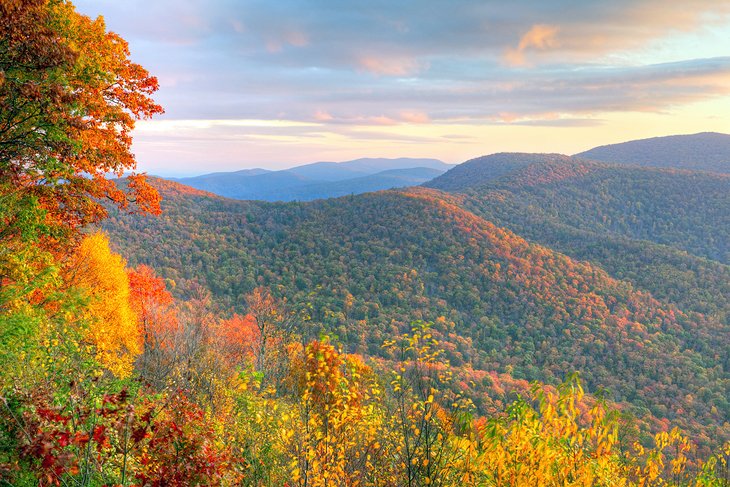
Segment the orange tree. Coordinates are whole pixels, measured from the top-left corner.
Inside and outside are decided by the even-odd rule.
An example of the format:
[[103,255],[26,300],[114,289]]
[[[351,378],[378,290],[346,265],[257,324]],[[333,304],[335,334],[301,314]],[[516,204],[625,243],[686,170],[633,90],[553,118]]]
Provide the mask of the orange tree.
[[0,371],[26,360],[25,356],[52,313],[45,307],[49,296],[63,289],[59,261],[71,253],[83,225],[100,220],[105,214],[103,200],[111,200],[124,209],[134,202],[137,210],[155,213],[159,211],[159,196],[140,175],[131,175],[126,185],[117,185],[110,177],[135,169],[135,159],[131,152],[131,134],[135,121],[163,112],[150,96],[158,89],[158,81],[140,66],[130,61],[127,43],[118,35],[107,31],[102,17],[94,20],[76,12],[72,3],[64,0],[0,0],[0,349]]
[[0,0],[0,243],[7,252],[0,253],[0,279],[6,287],[13,276],[9,262],[20,249],[20,242],[40,241],[46,249],[63,250],[63,244],[76,235],[79,226],[100,220],[106,213],[100,200],[108,199],[125,208],[133,201],[141,211],[159,212],[159,197],[140,175],[131,175],[124,191],[107,176],[133,170],[136,164],[131,148],[131,132],[137,119],[150,117],[164,110],[150,98],[159,86],[157,80],[142,67],[130,61],[127,43],[118,35],[107,31],[102,17],[93,20],[76,12],[72,3],[62,0]]

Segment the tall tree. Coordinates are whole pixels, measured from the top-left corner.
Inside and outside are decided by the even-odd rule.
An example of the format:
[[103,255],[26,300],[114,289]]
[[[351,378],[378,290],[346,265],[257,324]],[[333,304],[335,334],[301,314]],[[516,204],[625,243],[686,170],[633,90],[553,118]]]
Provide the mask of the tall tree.
[[64,242],[80,225],[100,220],[106,213],[99,199],[110,199],[123,208],[134,201],[142,211],[159,212],[159,197],[138,174],[130,176],[126,191],[119,188],[108,176],[135,169],[136,163],[131,148],[131,132],[137,119],[150,117],[164,110],[150,98],[158,88],[157,79],[140,66],[130,61],[128,45],[119,35],[107,31],[103,18],[92,19],[76,12],[72,3],[65,0],[0,0],[0,207],[12,201],[14,210],[0,213],[0,239],[3,243],[13,238],[44,235],[54,237],[45,243]]
[[249,315],[253,318],[257,331],[255,336],[258,341],[255,346],[255,364],[256,370],[262,373],[262,385],[270,380],[272,375],[275,376],[281,373],[281,362],[275,357],[282,355],[282,349],[283,339],[290,333],[295,321],[293,315],[284,309],[284,304],[273,297],[269,289],[259,287],[245,297]]

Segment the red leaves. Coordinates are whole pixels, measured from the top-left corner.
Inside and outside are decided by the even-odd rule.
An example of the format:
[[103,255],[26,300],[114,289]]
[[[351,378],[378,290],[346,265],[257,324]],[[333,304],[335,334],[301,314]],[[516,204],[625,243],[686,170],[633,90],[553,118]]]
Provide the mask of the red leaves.
[[97,444],[99,449],[106,448],[111,446],[108,438],[106,434],[107,429],[106,426],[101,425],[97,425],[93,431],[93,441]]
[[52,398],[43,393],[19,398],[23,405],[17,417],[21,420],[15,433],[17,439],[19,458],[33,466],[32,471],[37,477],[41,486],[60,485],[62,477],[78,475],[81,465],[88,465],[92,454],[94,462],[102,468],[107,461],[112,461],[119,445],[113,445],[109,433],[112,429],[116,429],[114,436],[119,438],[124,431],[129,418],[128,414],[131,408],[129,392],[124,390],[114,394],[105,394],[101,399],[102,407],[94,407],[95,398],[87,392],[80,390],[77,384],[71,383],[71,390],[66,397],[69,403],[65,406],[55,404]]
[[39,418],[48,421],[61,422],[66,423],[70,419],[66,416],[62,416],[55,408],[40,407],[35,411]]
[[[230,452],[218,449],[215,444],[215,435],[210,422],[206,418],[204,412],[196,405],[180,394],[171,398],[172,407],[162,412],[155,420],[148,435],[146,447],[140,456],[139,461],[142,466],[136,477],[143,486],[163,487],[198,485],[220,485],[230,462]],[[132,435],[142,438],[142,430],[136,430]]]
[[132,443],[140,443],[146,438],[150,436],[147,429],[147,425],[143,425],[133,429],[132,433],[130,436]]
[[20,460],[29,467],[42,487],[59,485],[82,471],[105,472],[105,476],[119,468],[120,457],[126,458],[128,478],[137,478],[138,485],[156,486],[220,485],[231,464],[229,450],[218,446],[212,423],[203,410],[180,393],[168,397],[142,396],[134,401],[127,390],[95,397],[87,392],[74,390],[65,398],[70,400],[66,407],[56,406],[48,396],[24,397],[22,424],[16,432]]

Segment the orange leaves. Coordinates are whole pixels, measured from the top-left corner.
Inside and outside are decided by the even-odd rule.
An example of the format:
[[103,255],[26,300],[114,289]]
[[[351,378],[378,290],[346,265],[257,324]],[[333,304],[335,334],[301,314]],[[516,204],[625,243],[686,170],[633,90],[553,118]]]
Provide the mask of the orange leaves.
[[41,244],[51,245],[75,236],[80,226],[98,221],[107,214],[99,199],[108,199],[122,207],[135,202],[139,211],[159,213],[159,195],[139,176],[132,176],[126,193],[107,177],[111,173],[120,176],[137,165],[131,150],[131,133],[136,119],[148,118],[163,111],[150,97],[158,88],[157,80],[142,67],[130,61],[126,42],[116,34],[107,31],[102,18],[93,20],[76,12],[72,3],[67,1],[34,0],[29,2],[2,2],[0,9],[0,37],[4,40],[0,58],[3,73],[0,84],[0,179],[14,186],[27,202],[45,210],[56,239],[44,239]]
[[148,183],[144,175],[137,174],[127,176],[129,192],[133,201],[136,205],[139,212],[157,215],[161,213],[160,203],[162,198],[155,188]]
[[216,347],[221,354],[224,360],[232,367],[237,365],[252,364],[255,357],[256,346],[260,339],[260,333],[253,315],[248,315],[242,316],[235,314],[231,319],[221,321],[217,327],[217,331],[215,335]]
[[142,317],[154,306],[168,306],[172,304],[173,300],[172,296],[167,290],[163,279],[157,276],[151,267],[145,265],[141,265],[136,268],[127,270],[130,287],[130,293],[133,305]]
[[152,268],[141,264],[135,269],[128,269],[127,273],[130,290],[130,303],[136,315],[140,335],[143,339],[145,348],[152,347],[169,347],[172,336],[178,327],[178,319],[176,311],[173,307],[173,297],[167,290],[163,279],[156,276]]

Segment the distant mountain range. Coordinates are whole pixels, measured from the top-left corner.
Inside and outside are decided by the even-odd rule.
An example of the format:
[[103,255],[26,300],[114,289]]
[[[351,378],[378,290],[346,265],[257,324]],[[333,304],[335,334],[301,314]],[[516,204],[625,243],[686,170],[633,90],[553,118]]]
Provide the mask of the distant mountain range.
[[[588,160],[636,166],[709,171],[730,174],[730,135],[708,132],[689,135],[678,135],[637,140],[594,148],[571,157],[560,154],[521,154],[519,158],[510,153],[494,154],[473,159],[457,166],[448,164],[436,159],[408,158],[365,158],[342,162],[318,162],[277,171],[258,168],[229,172],[217,172],[194,177],[166,178],[200,190],[229,198],[243,200],[284,201],[307,201],[351,195],[382,190],[422,185],[448,191],[459,191],[476,186],[537,162],[549,161],[556,163]],[[437,177],[439,182],[428,183]]]
[[624,164],[655,167],[666,167],[717,172],[724,173],[730,173],[730,135],[712,132],[706,132],[690,135],[677,135],[644,139],[597,147],[575,155],[575,156],[599,161]]
[[306,201],[416,185],[426,182],[443,173],[453,166],[435,159],[424,159],[402,158],[396,159],[374,158],[365,158],[344,162],[319,162],[278,171],[271,171],[263,169],[249,169],[233,172],[221,172],[186,178],[167,178],[195,188],[230,198],[245,200],[283,201]]

